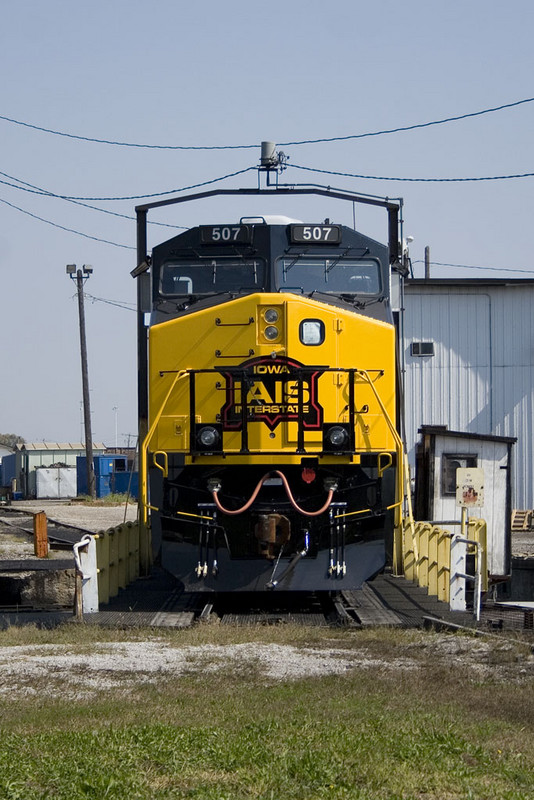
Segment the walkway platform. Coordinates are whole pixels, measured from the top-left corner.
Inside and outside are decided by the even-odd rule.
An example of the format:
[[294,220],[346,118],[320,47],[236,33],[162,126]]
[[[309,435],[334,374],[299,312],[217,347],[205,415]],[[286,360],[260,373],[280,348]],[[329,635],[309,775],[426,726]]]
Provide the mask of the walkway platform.
[[[411,628],[422,628],[428,625],[429,618],[440,620],[444,623],[484,631],[511,630],[528,630],[532,615],[532,609],[517,608],[517,604],[487,603],[484,607],[478,624],[471,612],[451,612],[446,604],[428,596],[426,590],[401,578],[382,573],[360,591],[344,593],[344,605],[354,619],[354,624],[363,627],[385,626]],[[215,596],[184,593],[179,582],[159,568],[154,568],[149,576],[138,579],[95,613],[84,615],[85,623],[116,627],[156,627],[181,628],[190,626],[199,615],[199,608],[215,601]],[[40,610],[20,608],[0,608],[0,628],[29,624],[47,628],[74,621],[73,611],[69,609]],[[314,614],[309,614],[309,624],[314,624]],[[233,597],[234,605],[238,605],[239,597]],[[0,561],[0,573],[3,565]]]

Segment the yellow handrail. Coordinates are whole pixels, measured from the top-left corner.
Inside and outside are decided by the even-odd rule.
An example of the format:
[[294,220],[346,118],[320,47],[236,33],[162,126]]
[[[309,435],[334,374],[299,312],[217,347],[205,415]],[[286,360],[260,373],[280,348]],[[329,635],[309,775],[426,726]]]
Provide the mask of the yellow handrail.
[[396,511],[394,524],[396,535],[394,540],[393,561],[393,569],[395,574],[402,574],[402,541],[398,539],[402,528],[402,512],[400,509],[400,502],[409,491],[405,493],[405,472],[404,449],[403,443],[395,426],[367,371],[363,370],[356,370],[356,373],[362,377],[371,388],[379,405],[385,420],[393,436],[396,445],[397,463],[397,482],[396,497],[399,502],[399,507]]
[[[177,372],[160,408],[156,414],[148,433],[142,444],[140,452],[141,463],[140,498],[140,511],[142,523],[146,525],[148,516],[147,514],[148,504],[147,457],[149,444],[155,432],[161,417],[170,397],[178,381],[179,380],[189,374],[189,370],[181,370]],[[161,465],[157,465],[161,470]]]
[[[163,474],[164,478],[168,477],[168,455],[165,451],[159,450],[154,452],[152,457],[153,465],[159,469],[160,469]],[[161,455],[163,456],[163,466],[159,463],[156,456]]]
[[[391,453],[387,452],[383,452],[378,455],[378,477],[381,478],[383,474],[392,464],[393,459]],[[382,464],[382,458],[385,458],[386,463]]]

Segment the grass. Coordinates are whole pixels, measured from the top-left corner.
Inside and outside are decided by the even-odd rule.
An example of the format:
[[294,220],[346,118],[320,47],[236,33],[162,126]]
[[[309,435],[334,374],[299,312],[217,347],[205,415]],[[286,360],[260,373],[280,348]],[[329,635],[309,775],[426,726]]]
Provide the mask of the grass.
[[[383,666],[298,681],[275,681],[265,678],[259,669],[235,672],[231,664],[223,665],[216,672],[188,673],[179,677],[163,674],[156,684],[133,684],[126,689],[104,690],[93,699],[52,698],[45,695],[46,675],[36,689],[43,689],[36,697],[0,695],[0,798],[11,800],[101,798],[122,799],[197,798],[201,800],[311,800],[315,798],[382,800],[452,800],[468,798],[491,800],[525,800],[534,796],[534,692],[530,652],[523,642],[493,640],[489,650],[480,649],[480,659],[504,667],[483,681],[474,669],[472,640],[411,631],[347,631],[282,627],[249,629],[207,625],[184,631],[108,631],[82,626],[65,626],[53,632],[14,628],[0,634],[1,646],[39,644],[67,645],[69,650],[88,652],[102,641],[162,639],[174,647],[203,644],[214,646],[251,641],[342,649],[364,653]],[[441,644],[454,644],[455,659],[465,650],[465,664],[444,656]],[[387,664],[407,658],[417,666],[411,669],[390,669]]]
[[137,501],[125,493],[111,493],[100,498],[93,498],[88,495],[79,495],[76,499],[77,502],[84,505],[89,505],[93,507],[107,507],[120,506],[127,503],[130,505],[136,505]]

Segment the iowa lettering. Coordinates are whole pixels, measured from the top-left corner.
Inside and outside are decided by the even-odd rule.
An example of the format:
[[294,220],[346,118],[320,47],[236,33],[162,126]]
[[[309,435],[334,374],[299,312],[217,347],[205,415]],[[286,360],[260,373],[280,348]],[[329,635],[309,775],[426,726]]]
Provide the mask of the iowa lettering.
[[273,364],[259,364],[254,366],[253,372],[256,374],[276,374],[289,373],[290,371],[289,367],[285,364],[279,364],[275,363]]

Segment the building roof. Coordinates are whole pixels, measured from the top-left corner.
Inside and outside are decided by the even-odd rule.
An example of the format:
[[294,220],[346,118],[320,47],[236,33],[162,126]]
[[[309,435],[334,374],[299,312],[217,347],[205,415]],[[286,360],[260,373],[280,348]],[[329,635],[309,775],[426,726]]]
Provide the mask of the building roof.
[[428,287],[437,286],[454,286],[459,285],[463,287],[468,286],[478,287],[487,286],[508,286],[519,287],[527,285],[532,286],[534,283],[534,278],[452,278],[434,278],[432,277],[428,279],[422,278],[407,278],[405,282],[406,287],[415,286],[424,286]]
[[[22,444],[18,442],[15,446],[15,450],[20,451],[24,450],[27,451],[85,451],[85,443],[78,442],[70,443],[44,442],[27,442]],[[93,450],[105,450],[106,448],[104,443],[93,442]]]
[[418,430],[419,433],[439,436],[480,440],[491,442],[498,442],[512,444],[517,443],[517,437],[513,437],[488,434],[482,434],[465,431],[457,431],[449,430],[446,426],[438,425],[422,425]]

